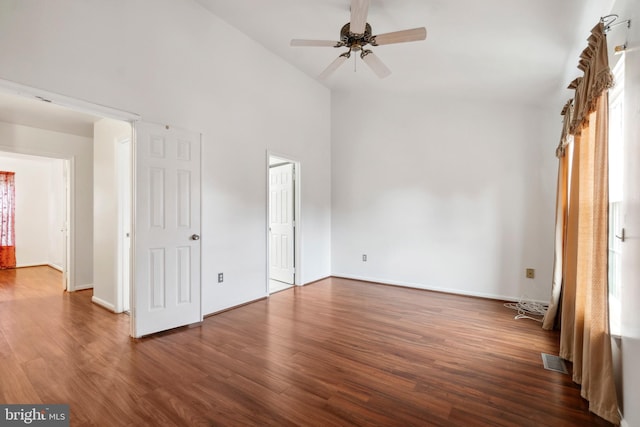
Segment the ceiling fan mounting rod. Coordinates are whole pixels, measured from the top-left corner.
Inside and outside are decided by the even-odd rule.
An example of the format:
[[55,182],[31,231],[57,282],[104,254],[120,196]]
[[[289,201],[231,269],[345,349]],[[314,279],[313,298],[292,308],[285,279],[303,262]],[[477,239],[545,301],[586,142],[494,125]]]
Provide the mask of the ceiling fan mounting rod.
[[371,26],[367,23],[365,26],[365,32],[362,34],[355,34],[350,31],[350,23],[346,23],[342,28],[340,34],[340,44],[343,46],[337,45],[334,47],[340,47],[344,46],[348,47],[353,50],[360,50],[364,46],[368,44],[375,45],[375,38],[372,34]]

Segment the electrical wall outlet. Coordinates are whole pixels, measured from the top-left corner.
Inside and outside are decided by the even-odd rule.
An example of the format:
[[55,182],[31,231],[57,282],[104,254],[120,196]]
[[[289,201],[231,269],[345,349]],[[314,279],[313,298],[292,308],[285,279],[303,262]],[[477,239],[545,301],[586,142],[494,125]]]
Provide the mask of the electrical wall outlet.
[[224,279],[223,273],[218,273],[218,283],[222,283]]
[[526,271],[526,278],[533,279],[535,276],[535,269],[531,268],[527,268]]
[[362,261],[365,262],[367,261],[367,256],[368,255],[364,254],[362,256]]

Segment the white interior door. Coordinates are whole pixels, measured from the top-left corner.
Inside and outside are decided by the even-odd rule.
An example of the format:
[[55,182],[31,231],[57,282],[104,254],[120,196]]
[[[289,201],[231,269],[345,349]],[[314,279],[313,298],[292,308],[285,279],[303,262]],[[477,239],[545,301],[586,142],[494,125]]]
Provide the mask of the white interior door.
[[147,123],[137,123],[134,146],[135,164],[134,175],[135,191],[133,282],[133,336],[138,337],[161,331],[202,321],[201,300],[200,231],[200,166],[201,138],[199,134]]
[[288,163],[283,165],[271,166],[269,172],[269,197],[270,265],[269,269],[270,279],[294,285],[295,268],[294,263],[295,259],[294,252],[295,248],[294,229],[295,225],[294,210],[294,164]]

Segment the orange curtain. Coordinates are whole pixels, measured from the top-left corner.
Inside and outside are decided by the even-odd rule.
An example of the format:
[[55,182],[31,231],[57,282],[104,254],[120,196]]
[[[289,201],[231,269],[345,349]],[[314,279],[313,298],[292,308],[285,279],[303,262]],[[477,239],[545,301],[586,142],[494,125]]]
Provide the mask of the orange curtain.
[[562,156],[559,171],[556,222],[556,258],[550,308],[543,322],[543,327],[549,330],[560,319],[560,357],[573,362],[573,380],[581,386],[581,395],[588,400],[590,411],[615,424],[620,422],[614,381],[608,315],[608,101],[607,89],[613,84],[608,64],[606,40],[603,23],[599,23],[592,31],[587,48],[582,52],[578,68],[585,74],[573,81],[569,87],[576,90],[569,122],[568,133],[574,137],[565,139],[564,128],[561,140],[562,154],[565,153],[563,141],[567,141],[571,156]]
[[0,172],[0,269],[15,268],[16,264],[15,249],[15,174],[12,172]]

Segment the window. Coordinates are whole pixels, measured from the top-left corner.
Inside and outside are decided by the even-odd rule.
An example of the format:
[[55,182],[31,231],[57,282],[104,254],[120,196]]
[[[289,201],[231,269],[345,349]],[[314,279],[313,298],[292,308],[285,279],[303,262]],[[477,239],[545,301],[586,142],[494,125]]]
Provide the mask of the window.
[[613,70],[615,85],[609,93],[609,257],[608,261],[609,305],[610,334],[619,336],[621,332],[621,259],[622,241],[620,237],[622,232],[623,170],[624,116],[624,53]]

